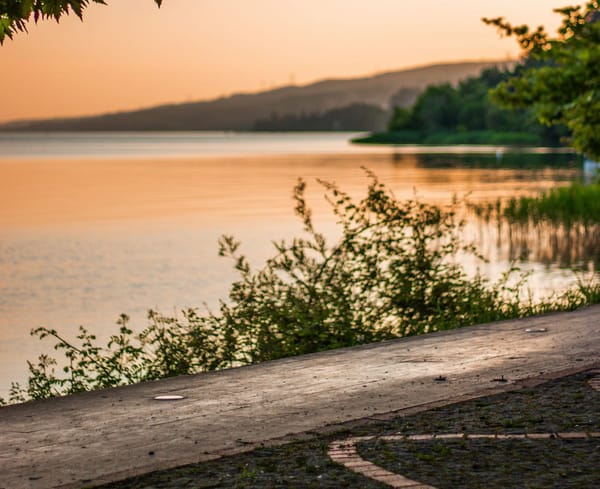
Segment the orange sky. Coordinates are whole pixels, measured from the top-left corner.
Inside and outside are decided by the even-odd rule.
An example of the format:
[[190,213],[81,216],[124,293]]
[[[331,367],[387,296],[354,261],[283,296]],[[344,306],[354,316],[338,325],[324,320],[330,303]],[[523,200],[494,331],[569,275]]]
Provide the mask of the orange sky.
[[501,59],[519,54],[514,40],[501,40],[494,29],[481,24],[480,17],[503,15],[516,23],[543,24],[555,30],[559,18],[551,9],[569,4],[566,0],[463,0],[427,2],[388,0],[166,0],[160,10],[149,0],[108,0],[109,6],[93,5],[86,10],[83,23],[74,17],[66,18],[58,25],[50,20],[30,27],[30,34],[20,34],[0,47],[0,121],[27,118],[79,115],[138,108],[163,103],[207,99],[242,91],[255,91],[292,83],[303,84],[327,77],[353,77],[439,61]]

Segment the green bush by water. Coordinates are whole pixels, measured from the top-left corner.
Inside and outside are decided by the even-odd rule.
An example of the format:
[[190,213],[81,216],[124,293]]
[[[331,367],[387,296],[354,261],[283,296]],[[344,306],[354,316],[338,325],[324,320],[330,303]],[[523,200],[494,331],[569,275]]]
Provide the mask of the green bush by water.
[[75,341],[64,338],[57,331],[44,328],[33,330],[32,335],[55,340],[55,349],[62,352],[64,368],[60,371],[54,358],[44,354],[29,364],[30,377],[26,386],[13,384],[9,401],[14,402],[43,398],[173,376],[254,363],[285,357],[551,311],[571,309],[600,301],[600,284],[593,283],[540,303],[523,296],[523,282],[509,287],[509,272],[499,283],[491,284],[480,276],[469,277],[457,261],[457,253],[476,253],[474,247],[460,239],[462,224],[456,216],[456,206],[442,208],[413,200],[399,201],[372,175],[366,196],[357,202],[334,184],[321,182],[342,232],[338,242],[330,243],[314,226],[310,210],[305,200],[305,183],[300,180],[294,190],[295,209],[304,226],[303,236],[275,244],[275,253],[261,269],[253,270],[240,250],[240,244],[231,237],[223,237],[220,242],[220,254],[231,259],[240,278],[231,285],[228,299],[221,302],[218,311],[201,313],[195,309],[187,309],[177,318],[150,311],[147,326],[141,334],[134,334],[124,314],[118,321],[119,331],[103,346],[98,345],[95,336],[83,328]]

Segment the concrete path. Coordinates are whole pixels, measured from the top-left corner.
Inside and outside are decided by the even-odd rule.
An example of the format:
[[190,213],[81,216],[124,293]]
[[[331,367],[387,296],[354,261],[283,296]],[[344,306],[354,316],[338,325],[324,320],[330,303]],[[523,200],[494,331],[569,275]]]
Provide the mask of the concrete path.
[[[508,321],[266,363],[259,365],[166,380],[50,400],[0,408],[0,489],[85,487],[152,471],[216,458],[312,431],[321,431],[346,422],[398,412],[411,412],[454,401],[520,387],[520,381],[554,375],[562,371],[589,368],[600,363],[600,305],[569,313],[556,314],[516,321]],[[177,401],[155,401],[154,396],[166,394],[183,395],[185,399]]]

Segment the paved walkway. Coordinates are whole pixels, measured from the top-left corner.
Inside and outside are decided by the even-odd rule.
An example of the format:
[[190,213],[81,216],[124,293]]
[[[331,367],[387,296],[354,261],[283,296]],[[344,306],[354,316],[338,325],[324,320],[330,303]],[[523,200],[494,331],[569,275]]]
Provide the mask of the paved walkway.
[[[397,412],[411,412],[462,399],[518,388],[525,379],[531,381],[565,371],[589,368],[600,363],[600,305],[581,310],[516,321],[509,321],[282,360],[254,366],[173,379],[0,408],[0,489],[82,487],[249,450],[257,446],[350,421]],[[181,395],[185,399],[177,401],[158,401],[153,398],[159,395]]]

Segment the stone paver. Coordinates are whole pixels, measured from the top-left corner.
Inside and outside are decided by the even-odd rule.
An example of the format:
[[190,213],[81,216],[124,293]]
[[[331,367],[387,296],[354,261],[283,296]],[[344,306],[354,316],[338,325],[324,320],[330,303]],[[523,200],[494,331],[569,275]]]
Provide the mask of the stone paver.
[[[263,444],[273,444],[315,431],[320,432],[350,421],[409,413],[460,400],[516,389],[568,371],[584,370],[600,365],[600,305],[573,312],[491,324],[271,362],[254,366],[165,380],[15,406],[0,408],[0,488],[11,489],[28,488],[81,487],[250,450]],[[174,402],[153,400],[156,395],[179,395],[185,398]],[[533,328],[547,331],[534,334],[525,331]],[[397,474],[388,474],[388,481],[394,481]]]
[[375,437],[360,437],[347,439],[342,442],[336,441],[329,446],[328,454],[331,459],[352,471],[394,488],[409,488],[436,489],[436,488],[388,471],[362,458],[357,451],[357,444],[367,439],[377,439],[387,441],[429,441],[437,439],[453,440],[488,439],[497,441],[523,439],[545,439],[558,438],[568,440],[577,440],[593,438],[600,438],[600,433],[571,432],[557,433],[506,434],[478,434],[468,435],[463,433],[439,435],[431,434],[406,436],[402,435],[394,435]]
[[394,488],[414,488],[418,486],[423,489],[435,489],[430,486],[424,485],[404,477],[401,475],[390,472],[372,463],[361,458],[357,451],[356,444],[365,438],[354,438],[340,442],[335,442],[329,447],[328,454],[332,460],[343,465],[350,470],[354,472],[377,481],[388,485]]
[[[437,434],[399,435],[389,435],[374,437],[355,437],[333,442],[328,449],[328,454],[331,459],[352,471],[394,488],[409,488],[436,489],[436,488],[388,471],[362,458],[358,452],[357,444],[363,441],[377,439],[387,441],[415,441],[419,442],[437,440],[472,440],[485,439],[501,441],[505,440],[526,439],[539,440],[557,438],[565,440],[579,440],[593,438],[600,438],[600,433],[592,432],[560,432],[556,433],[484,434],[451,433]],[[594,389],[600,391],[600,370],[594,371],[596,375],[589,380],[589,385]]]

